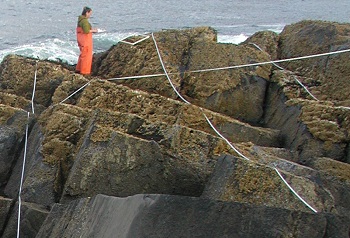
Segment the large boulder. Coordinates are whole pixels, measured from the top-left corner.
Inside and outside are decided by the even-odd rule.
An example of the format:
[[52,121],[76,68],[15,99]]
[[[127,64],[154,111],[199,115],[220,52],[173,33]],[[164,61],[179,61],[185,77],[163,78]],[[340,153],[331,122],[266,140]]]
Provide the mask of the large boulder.
[[[270,74],[271,65],[225,70],[215,70],[211,72],[199,72],[191,73],[191,71],[226,67],[265,61],[269,59],[265,53],[248,46],[238,46],[231,44],[217,44],[216,39],[216,33],[210,28],[194,28],[182,31],[172,30],[160,32],[153,34],[162,59],[173,84],[182,95],[197,105],[247,122],[258,123],[263,113],[263,101],[266,89],[266,81]],[[126,76],[164,74],[152,37],[138,45],[132,46],[119,43],[101,57],[96,72],[99,77],[110,79]],[[165,96],[173,98],[177,97],[165,76],[160,77],[148,77],[135,80],[126,80],[122,82],[130,87],[158,93]]]
[[[280,34],[279,57],[282,59],[323,53],[327,53],[340,50],[349,49],[350,45],[348,38],[348,33],[350,30],[350,24],[332,22],[318,21],[303,21],[286,26]],[[294,71],[303,76],[311,77],[313,80],[308,82],[309,90],[320,100],[340,101],[343,106],[350,106],[350,87],[348,81],[348,75],[350,74],[349,53],[344,53],[295,61],[286,63],[287,69]]]

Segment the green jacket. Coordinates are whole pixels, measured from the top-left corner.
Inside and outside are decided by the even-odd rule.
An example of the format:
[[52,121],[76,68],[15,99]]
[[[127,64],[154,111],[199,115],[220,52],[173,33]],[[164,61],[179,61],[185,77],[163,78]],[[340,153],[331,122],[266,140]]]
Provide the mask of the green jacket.
[[86,34],[90,32],[91,28],[91,24],[89,23],[88,18],[87,19],[84,15],[80,15],[78,19],[78,23],[77,25],[78,27],[82,27],[83,30]]

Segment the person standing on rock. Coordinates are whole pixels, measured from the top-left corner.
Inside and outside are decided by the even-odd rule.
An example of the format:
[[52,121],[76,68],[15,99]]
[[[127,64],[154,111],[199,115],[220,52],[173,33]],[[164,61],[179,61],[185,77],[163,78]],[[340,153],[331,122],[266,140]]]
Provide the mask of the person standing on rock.
[[80,53],[76,67],[76,72],[85,75],[90,75],[91,73],[92,62],[93,50],[93,44],[92,33],[96,33],[98,29],[92,27],[88,20],[92,14],[92,9],[88,7],[84,7],[82,13],[78,18],[77,29],[76,27],[77,40],[80,51]]

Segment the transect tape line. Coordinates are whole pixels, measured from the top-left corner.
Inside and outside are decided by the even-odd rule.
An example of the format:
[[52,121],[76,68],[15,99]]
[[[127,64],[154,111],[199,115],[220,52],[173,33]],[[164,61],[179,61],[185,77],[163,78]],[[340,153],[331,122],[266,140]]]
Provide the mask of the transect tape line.
[[[247,160],[250,161],[250,159],[245,156],[236,149],[227,139],[223,136],[219,132],[213,125],[210,121],[208,117],[204,113],[202,108],[200,108],[205,118],[214,131],[226,142],[227,142],[230,147],[237,153],[242,157]],[[292,192],[294,194],[295,194],[298,199],[302,202],[309,208],[314,212],[317,213],[317,210],[315,209],[310,205],[300,196],[295,191],[282,176],[277,169],[277,168],[274,167],[275,172],[276,171],[280,178],[287,186]],[[168,79],[177,95],[181,96],[180,97],[185,103],[190,104],[188,101],[183,99],[183,98],[173,85],[171,82],[170,78],[168,75],[164,65],[158,48],[157,43],[153,34],[152,32],[152,36],[159,58],[160,61],[164,71]]]
[[281,179],[287,186],[298,199],[300,200],[308,207],[314,212],[317,213],[317,210],[316,210],[306,202],[303,198],[299,196],[297,192],[293,189],[283,177],[276,167],[273,167],[274,169]]
[[152,37],[152,38],[154,42],[158,56],[161,63],[162,67],[169,82],[175,92],[182,100],[183,101],[187,104],[191,104],[191,103],[187,101],[187,100],[183,98],[181,94],[177,91],[170,78],[167,72],[164,64],[159,50],[155,39],[154,36],[153,32],[152,35],[151,33]]
[[34,100],[36,87],[37,75],[38,61],[37,59],[35,69],[34,80],[34,84],[33,89],[31,102],[32,106],[32,111],[33,115],[35,113],[34,108]]
[[129,39],[127,38],[134,36],[132,35],[133,36],[128,36],[119,41],[120,42],[128,44],[133,46],[149,38],[151,36],[147,35],[138,35],[141,36],[143,37],[139,40],[135,42],[130,42],[125,39]]
[[[319,101],[307,88],[306,86],[299,81],[295,75],[293,75],[294,80],[297,81],[300,86],[302,86],[311,97],[316,100]],[[281,70],[285,70],[284,68],[280,66],[275,63],[273,63],[273,65]],[[254,43],[249,43],[253,45],[258,49],[263,52],[264,52],[258,45]]]
[[64,99],[59,103],[57,104],[61,104],[70,98],[83,89],[90,84],[93,80],[91,80],[89,81],[78,89]]
[[23,184],[25,167],[26,161],[27,150],[28,138],[28,132],[29,124],[30,112],[27,112],[27,120],[25,136],[25,143],[24,150],[23,163],[22,167],[20,185],[18,195],[18,211],[17,230],[17,238],[21,237],[20,236],[20,228],[21,210],[21,196],[22,188]]
[[[28,138],[29,122],[30,116],[30,112],[27,111],[27,120],[25,134],[25,140],[24,151],[23,162],[22,167],[20,184],[18,194],[18,210],[17,229],[17,238],[21,237],[20,236],[20,228],[21,210],[21,206],[22,202],[21,199],[21,195],[24,177],[26,160],[27,152]],[[33,115],[35,113],[34,108],[34,101],[36,86],[37,80],[38,60],[36,62],[35,69],[33,87],[31,103],[32,111]]]
[[224,137],[214,126],[209,119],[205,114],[206,113],[204,113],[202,108],[199,109],[202,111],[202,112],[206,120],[211,127],[225,142],[239,155],[243,158],[249,161],[251,160],[245,156],[239,151]]

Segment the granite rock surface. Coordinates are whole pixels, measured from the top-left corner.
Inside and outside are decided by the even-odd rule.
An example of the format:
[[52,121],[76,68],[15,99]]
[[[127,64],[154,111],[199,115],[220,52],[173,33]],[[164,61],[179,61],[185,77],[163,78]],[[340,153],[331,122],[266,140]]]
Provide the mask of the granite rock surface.
[[[137,45],[131,45],[120,42],[105,52],[95,55],[92,76],[87,77],[74,73],[74,67],[60,63],[8,55],[0,64],[0,218],[0,236],[13,236],[23,163],[25,158],[24,182],[21,194],[23,211],[21,232],[29,237],[69,237],[78,233],[82,237],[145,237],[229,237],[306,237],[348,237],[350,229],[350,93],[348,53],[335,53],[298,60],[285,60],[299,57],[348,49],[350,25],[324,21],[302,21],[285,27],[281,33],[258,32],[239,45],[218,43],[215,29],[208,27],[159,31]],[[37,81],[36,90],[33,98],[33,82],[35,71]],[[272,64],[271,60],[282,60],[282,63]],[[126,40],[137,41],[138,35]],[[167,77],[161,63],[165,66]]]

